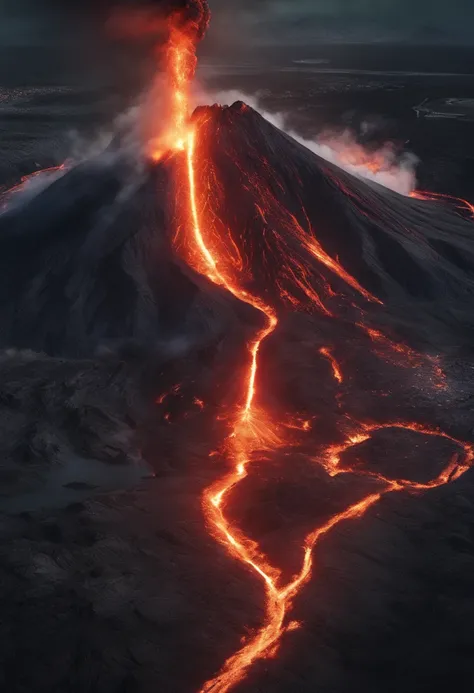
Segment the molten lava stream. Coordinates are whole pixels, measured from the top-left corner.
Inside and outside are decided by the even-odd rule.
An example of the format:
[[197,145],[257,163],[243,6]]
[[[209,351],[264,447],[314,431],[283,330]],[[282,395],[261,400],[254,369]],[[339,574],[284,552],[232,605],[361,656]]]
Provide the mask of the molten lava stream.
[[[266,592],[265,615],[262,627],[247,639],[239,650],[228,658],[217,675],[202,686],[201,693],[225,693],[243,680],[250,666],[260,659],[274,655],[284,633],[298,625],[287,620],[293,600],[311,576],[314,547],[319,540],[342,521],[360,517],[386,493],[408,489],[423,490],[446,483],[458,477],[471,465],[474,455],[471,445],[464,444],[465,460],[462,466],[454,459],[437,479],[425,485],[402,480],[392,480],[377,476],[383,488],[335,515],[307,536],[303,545],[303,558],[300,571],[285,585],[281,585],[281,571],[271,565],[261,552],[257,543],[244,535],[226,515],[226,501],[233,488],[247,476],[253,453],[257,450],[274,450],[284,442],[278,427],[266,412],[255,405],[260,346],[276,329],[278,322],[276,310],[241,286],[239,264],[232,263],[232,255],[204,213],[207,189],[198,190],[196,143],[198,135],[198,124],[188,125],[188,92],[195,65],[196,27],[184,31],[172,25],[167,56],[171,90],[171,127],[156,143],[156,149],[150,153],[156,161],[170,149],[185,154],[185,179],[183,183],[187,190],[186,236],[183,247],[177,247],[182,241],[177,233],[174,240],[178,251],[182,251],[191,266],[214,283],[224,288],[238,299],[252,306],[264,315],[266,324],[248,345],[249,360],[243,383],[244,387],[242,404],[236,408],[232,431],[226,443],[226,452],[232,468],[203,493],[203,508],[210,530],[231,555],[248,567],[262,582]],[[339,459],[345,450],[370,438],[372,432],[385,426],[366,425],[355,435],[350,436],[343,445],[329,447],[319,463],[334,475],[346,470],[339,468]],[[380,302],[366,291],[331,258],[324,252],[314,236],[309,242],[293,218],[293,227],[314,256],[369,300]],[[330,347],[319,350],[331,364],[335,380],[342,383],[342,373]],[[409,429],[433,435],[445,435],[408,424],[394,424],[385,425]],[[177,209],[182,213],[183,201],[180,197]]]
[[446,194],[416,190],[410,193],[410,197],[417,199],[428,201],[445,201],[454,205],[459,209],[463,211],[468,211],[474,218],[474,204],[464,199]]
[[189,132],[187,143],[187,167],[189,191],[189,202],[193,231],[193,242],[200,255],[194,257],[196,268],[215,283],[223,286],[237,298],[254,307],[265,315],[267,324],[248,346],[250,359],[246,376],[244,402],[237,413],[227,451],[234,468],[204,492],[203,505],[207,520],[216,537],[231,554],[249,566],[264,582],[267,594],[266,615],[265,625],[242,649],[227,661],[218,677],[203,686],[202,691],[227,691],[241,679],[247,668],[277,642],[282,632],[282,627],[286,612],[285,605],[276,587],[279,571],[270,566],[258,550],[258,545],[244,536],[234,527],[225,515],[225,499],[233,487],[246,476],[252,452],[258,449],[275,449],[281,441],[276,428],[266,413],[256,408],[254,404],[259,351],[262,343],[275,329],[278,321],[274,310],[256,297],[252,296],[227,276],[225,268],[219,269],[219,259],[207,245],[203,235],[204,223],[201,219],[196,188],[195,159],[195,146],[196,130]]
[[[242,647],[225,662],[218,674],[201,688],[201,693],[225,693],[244,679],[248,670],[257,660],[274,655],[285,632],[298,625],[287,620],[294,599],[312,574],[313,551],[318,541],[341,522],[360,517],[382,497],[388,493],[405,490],[420,491],[436,487],[458,478],[471,466],[474,456],[472,446],[461,442],[439,431],[425,428],[414,423],[395,423],[358,425],[359,431],[350,437],[341,445],[329,447],[318,462],[332,475],[349,471],[378,480],[382,487],[340,513],[334,515],[308,535],[303,544],[303,558],[300,570],[288,584],[281,585],[281,571],[270,564],[262,554],[257,543],[244,535],[226,515],[226,501],[233,488],[247,476],[252,453],[259,449],[274,450],[283,443],[279,426],[272,422],[270,416],[255,405],[259,353],[262,343],[276,330],[278,319],[274,309],[242,288],[234,274],[226,252],[212,225],[205,215],[205,194],[197,189],[197,166],[196,145],[198,131],[196,125],[188,134],[186,141],[186,165],[189,202],[190,236],[187,240],[185,250],[188,261],[196,270],[227,290],[238,299],[254,307],[266,316],[266,325],[248,345],[249,363],[245,378],[243,404],[237,409],[232,432],[227,442],[226,450],[232,469],[203,493],[203,507],[210,530],[231,555],[249,567],[262,582],[266,592],[265,615],[262,627],[245,641]],[[400,428],[447,438],[464,448],[465,461],[460,465],[455,457],[437,478],[426,484],[422,484],[405,480],[392,480],[375,473],[339,468],[339,458],[346,450],[369,439],[373,432],[388,427]],[[342,382],[342,372],[330,348],[324,347],[319,351],[331,364],[335,381]]]

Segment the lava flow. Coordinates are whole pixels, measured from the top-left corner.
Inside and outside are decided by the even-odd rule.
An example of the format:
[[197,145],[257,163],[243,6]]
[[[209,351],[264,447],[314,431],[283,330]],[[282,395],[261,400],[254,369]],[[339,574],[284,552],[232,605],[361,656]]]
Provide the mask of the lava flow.
[[410,197],[422,200],[446,202],[451,204],[458,210],[465,213],[468,212],[474,218],[474,204],[464,199],[445,194],[425,191],[416,190],[410,193]]
[[[226,512],[232,490],[248,475],[253,455],[257,450],[272,451],[289,442],[282,434],[283,422],[273,421],[269,413],[257,405],[258,368],[262,343],[274,333],[278,325],[278,309],[245,287],[243,262],[232,262],[236,250],[227,249],[215,226],[212,208],[212,190],[201,182],[206,179],[200,154],[200,119],[190,121],[188,109],[189,84],[194,72],[196,32],[180,25],[171,27],[167,54],[168,70],[172,92],[172,123],[151,156],[157,161],[170,149],[176,153],[176,168],[181,181],[176,205],[183,220],[184,234],[176,233],[175,248],[194,270],[262,314],[265,324],[248,344],[248,365],[243,375],[242,400],[235,410],[230,434],[224,446],[230,469],[203,493],[203,508],[209,530],[231,555],[248,567],[262,583],[266,596],[264,621],[260,629],[248,637],[240,649],[229,657],[215,677],[202,686],[201,693],[225,693],[244,679],[250,667],[258,660],[275,654],[285,633],[300,625],[288,619],[295,598],[312,575],[313,551],[317,542],[341,522],[360,517],[387,493],[402,491],[418,492],[439,486],[457,478],[469,468],[474,458],[474,450],[471,445],[453,439],[441,431],[424,428],[413,423],[359,424],[352,422],[354,429],[340,445],[329,446],[317,461],[332,476],[349,471],[379,482],[380,488],[317,527],[303,540],[301,569],[289,582],[282,582],[282,571],[270,563],[260,550],[258,543],[244,535],[232,522]],[[463,449],[463,460],[454,457],[440,475],[426,484],[397,479],[389,479],[381,475],[340,466],[340,460],[345,451],[370,439],[375,431],[391,427],[447,438]],[[290,215],[293,234],[318,262],[369,301],[381,304],[335,261],[324,251],[316,237],[305,233],[294,216]],[[343,380],[342,371],[334,355],[332,346],[320,348],[320,354],[330,362],[334,378],[340,384]],[[311,292],[309,284],[301,282],[302,271],[291,274],[326,317],[332,317],[331,313],[323,308],[318,295]],[[383,335],[372,329],[371,338],[384,341]],[[265,200],[261,201],[260,214],[265,221]],[[235,243],[229,230],[229,238]]]
[[343,377],[341,369],[338,363],[332,353],[331,349],[326,347],[322,347],[318,352],[323,356],[330,362],[332,369],[333,375],[336,381],[340,384],[343,382]]
[[[243,403],[237,410],[233,427],[225,450],[233,468],[204,492],[204,510],[210,530],[232,555],[245,564],[262,580],[266,594],[265,616],[263,626],[246,641],[242,647],[225,662],[220,672],[202,687],[201,693],[214,692],[224,693],[243,680],[249,668],[259,659],[274,655],[285,632],[294,628],[296,624],[287,620],[294,599],[311,576],[313,561],[313,550],[317,542],[340,522],[360,517],[384,495],[390,492],[406,490],[418,491],[430,489],[457,478],[468,469],[474,457],[474,452],[470,445],[455,441],[464,448],[464,459],[462,463],[453,460],[437,478],[426,484],[385,478],[381,475],[366,473],[384,485],[379,492],[373,493],[334,516],[307,536],[303,545],[303,559],[300,571],[286,584],[281,584],[281,571],[270,563],[261,552],[257,543],[244,535],[226,515],[226,502],[235,486],[247,476],[253,453],[257,450],[274,450],[284,442],[280,434],[281,426],[271,420],[269,414],[255,406],[259,347],[277,328],[278,320],[275,309],[240,286],[233,267],[226,263],[226,255],[216,252],[215,233],[209,215],[205,215],[207,192],[198,190],[197,161],[196,146],[197,130],[192,130],[187,137],[187,168],[190,218],[192,230],[186,253],[188,262],[211,281],[224,287],[237,298],[251,305],[265,315],[266,325],[248,346],[249,354],[249,366],[246,374]],[[410,424],[396,423],[382,425],[362,426],[362,433],[352,435],[338,450],[338,456],[351,447],[369,439],[372,433],[386,427],[400,428],[448,438],[446,434]],[[328,347],[319,352],[330,361],[335,379],[342,383],[342,370]],[[329,448],[319,463],[326,468],[327,460],[335,459],[335,452]],[[325,253],[323,263],[339,270],[339,265],[327,262]],[[347,281],[348,286],[354,287],[354,281]],[[338,271],[338,275],[346,278],[342,272]]]
[[6,208],[13,195],[24,190],[34,179],[41,178],[43,182],[55,180],[54,179],[58,176],[67,171],[68,161],[60,165],[38,170],[26,175],[22,176],[19,183],[12,187],[4,191],[0,189],[0,205],[4,208]]

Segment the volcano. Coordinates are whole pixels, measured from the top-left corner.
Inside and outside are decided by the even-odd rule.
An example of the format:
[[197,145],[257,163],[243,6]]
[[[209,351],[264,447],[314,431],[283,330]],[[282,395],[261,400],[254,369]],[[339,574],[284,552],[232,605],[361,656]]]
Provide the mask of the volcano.
[[[459,335],[470,333],[474,262],[471,221],[442,201],[437,204],[406,198],[374,183],[358,179],[304,148],[242,102],[229,107],[201,108],[194,115],[199,126],[198,173],[212,193],[212,221],[218,238],[236,268],[244,270],[248,290],[264,295],[272,304],[284,310],[314,311],[322,318],[339,314],[355,323],[362,310],[376,322],[390,321],[416,344],[432,347],[459,343]],[[101,341],[117,339],[155,340],[179,330],[197,293],[212,293],[172,249],[174,218],[181,213],[173,203],[170,160],[140,171],[114,146],[105,154],[74,168],[50,183],[38,194],[21,198],[21,204],[8,204],[0,218],[2,285],[0,313],[4,327],[1,338],[4,347],[31,348],[54,355],[90,355]]]
[[[474,450],[470,406],[474,253],[472,220],[450,203],[409,198],[350,175],[304,148],[243,103],[196,109],[187,145],[152,161],[131,161],[117,143],[100,156],[46,180],[36,194],[21,189],[7,195],[0,221],[2,347],[42,353],[42,361],[79,369],[102,358],[101,379],[113,363],[127,370],[127,398],[141,400],[133,418],[137,446],[157,475],[139,492],[98,498],[58,511],[44,510],[6,521],[10,547],[4,555],[8,601],[1,638],[9,691],[115,690],[228,691],[398,690],[417,691],[448,675],[462,687],[469,678],[464,654],[472,647],[465,568],[474,553],[468,526],[474,519],[472,496]],[[0,386],[0,398],[7,411],[18,409],[18,399],[6,367]],[[24,634],[38,616],[56,646]],[[81,586],[80,609],[72,610],[71,574]],[[16,474],[25,474],[25,456],[8,451]],[[69,438],[77,420],[60,420]],[[130,412],[121,409],[114,422],[130,422]],[[35,598],[38,573],[45,591]],[[18,657],[31,664],[18,674]],[[35,382],[31,402],[44,386]],[[62,379],[48,364],[48,377]]]

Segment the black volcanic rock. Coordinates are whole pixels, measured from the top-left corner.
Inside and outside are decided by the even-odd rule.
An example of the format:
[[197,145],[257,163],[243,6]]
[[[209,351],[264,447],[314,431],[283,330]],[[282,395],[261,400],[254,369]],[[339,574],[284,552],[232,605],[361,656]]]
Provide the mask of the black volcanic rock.
[[[113,469],[144,457],[157,475],[140,489],[83,500],[106,487],[86,491],[87,479],[68,480],[69,491],[83,494],[73,505],[0,516],[0,662],[3,687],[11,693],[187,693],[198,690],[262,623],[265,596],[261,581],[213,540],[202,514],[202,492],[229,470],[226,452],[236,402],[240,404],[249,344],[262,324],[262,316],[189,268],[170,242],[179,213],[186,219],[187,190],[181,161],[171,160],[131,172],[121,157],[77,166],[32,198],[21,198],[0,215],[0,315],[3,345],[45,351],[45,355],[9,353],[0,358],[0,445],[14,501],[38,471],[65,470],[75,454]],[[459,449],[459,441],[472,441],[472,270],[474,266],[473,224],[446,206],[413,200],[360,180],[317,157],[241,103],[228,108],[214,107],[197,111],[196,181],[205,192],[203,226],[218,247],[231,241],[242,286],[274,306],[279,321],[277,330],[261,345],[257,378],[257,402],[277,421],[284,443],[275,450],[254,451],[247,478],[228,493],[225,511],[290,575],[300,566],[305,534],[382,482],[363,475],[366,470],[423,481],[433,479]],[[340,523],[317,544],[312,579],[299,594],[289,617],[301,626],[285,634],[276,655],[257,662],[235,693],[333,693],[470,689],[472,682],[473,469],[437,490],[402,490],[387,494],[360,519]],[[343,457],[354,469],[333,478],[321,462],[326,446],[340,443],[349,421],[388,423],[406,420],[446,432],[445,439],[387,425]],[[359,321],[397,337],[404,336],[428,353],[399,352],[384,341],[374,345]],[[340,384],[321,349],[329,346],[344,375]],[[434,362],[446,370],[446,384],[435,380]],[[309,251],[310,241],[325,261]],[[429,360],[435,348],[441,360]]]
[[139,484],[142,478],[152,472],[140,456],[137,431],[137,423],[146,411],[145,402],[137,394],[136,373],[122,361],[114,357],[103,361],[54,359],[40,354],[10,350],[0,355],[0,510],[11,512],[33,511],[45,507],[63,507],[91,494]]
[[169,174],[162,168],[140,170],[130,165],[126,157],[106,152],[95,160],[76,166],[35,195],[18,195],[0,216],[0,314],[3,327],[0,346],[40,351],[53,356],[88,357],[95,354],[98,348],[115,348],[128,340],[151,347],[173,340],[203,341],[222,331],[222,325],[226,323],[224,302],[215,290],[207,290],[207,303],[199,299],[198,278],[171,253],[170,238],[172,233],[169,216]]
[[[304,148],[241,102],[229,108],[199,108],[195,115],[199,133],[197,159],[200,167],[212,170],[213,208],[223,237],[229,230],[238,246],[243,245],[252,277],[248,286],[278,306],[282,294],[304,266],[309,282],[330,310],[341,312],[341,295],[383,320],[399,321],[415,341],[448,341],[453,330],[464,337],[472,325],[471,299],[474,289],[474,254],[472,246],[472,223],[444,204],[429,203],[404,197],[373,183],[357,179]],[[33,349],[53,355],[90,356],[99,345],[131,339],[148,345],[187,332],[211,329],[221,333],[234,299],[191,271],[171,247],[177,200],[187,205],[185,180],[176,191],[172,183],[176,166],[169,162],[153,168],[132,166],[124,155],[109,153],[76,167],[35,195],[21,199],[0,215],[0,318],[3,325],[0,346]],[[294,219],[303,237],[314,238],[362,287],[386,304],[386,309],[366,301],[360,293],[310,254],[291,230]],[[339,297],[326,296],[328,283]],[[298,299],[308,302],[299,289]],[[200,329],[194,316],[201,315]]]
[[[163,335],[173,324],[174,316],[183,314],[193,295],[192,285],[178,270],[171,272],[164,231],[164,213],[156,206],[152,186],[160,183],[136,172],[127,179],[123,161],[104,159],[80,165],[52,183],[36,196],[7,210],[0,216],[1,270],[1,312],[4,327],[2,341],[3,346],[35,349],[54,355],[91,355],[98,345],[114,340],[136,339],[149,342]],[[169,300],[164,300],[165,293],[173,296],[172,311]]]

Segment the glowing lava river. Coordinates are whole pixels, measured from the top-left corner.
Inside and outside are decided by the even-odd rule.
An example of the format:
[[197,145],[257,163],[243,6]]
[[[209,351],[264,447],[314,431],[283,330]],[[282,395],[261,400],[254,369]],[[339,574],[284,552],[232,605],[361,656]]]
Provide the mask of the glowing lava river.
[[[255,211],[263,230],[262,236],[272,233],[272,249],[269,242],[261,255],[270,254],[276,246],[286,261],[274,280],[275,300],[270,290],[260,295],[255,289],[256,283],[244,246],[240,241],[244,230],[229,227],[218,211],[228,193],[210,161],[204,154],[209,113],[204,109],[188,121],[188,87],[194,71],[195,62],[192,26],[181,31],[172,27],[167,67],[172,89],[172,126],[152,153],[154,161],[160,161],[168,149],[173,149],[173,166],[176,172],[177,208],[181,217],[175,235],[175,249],[193,270],[261,314],[264,323],[248,344],[248,363],[242,378],[242,399],[233,412],[231,430],[223,449],[229,468],[204,492],[203,507],[208,529],[229,554],[246,566],[264,586],[266,598],[264,619],[260,629],[247,637],[239,650],[229,656],[218,673],[201,687],[201,692],[225,693],[244,680],[249,669],[257,660],[273,656],[281,644],[284,633],[301,625],[290,619],[293,601],[311,577],[315,547],[320,539],[341,523],[359,518],[385,495],[397,492],[420,493],[454,481],[470,468],[474,460],[474,447],[439,430],[415,422],[395,420],[382,423],[358,421],[344,417],[345,442],[328,446],[315,460],[331,477],[351,472],[374,482],[377,488],[314,528],[302,542],[300,570],[289,580],[283,580],[282,571],[268,560],[257,542],[245,535],[230,519],[228,511],[233,491],[248,475],[255,451],[271,452],[291,443],[283,431],[286,422],[273,419],[271,413],[258,404],[259,368],[263,343],[278,332],[281,309],[287,306],[313,311],[330,321],[336,319],[334,305],[344,300],[344,286],[349,292],[349,298],[355,294],[364,304],[382,306],[383,302],[365,287],[325,250],[308,223],[308,230],[303,229],[305,211],[298,219],[296,210],[289,210],[258,180],[239,179],[243,189],[256,195]],[[362,470],[343,463],[344,453],[370,439],[374,433],[383,429],[403,430],[446,440],[460,449],[437,475],[424,483]],[[444,376],[436,357],[422,357],[412,349],[392,340],[379,330],[366,325],[359,314],[352,324],[366,333],[372,341],[390,351],[398,365],[432,369],[434,387],[445,387]],[[335,357],[334,344],[319,348],[319,356],[328,363],[338,387],[344,384],[344,368]],[[268,217],[279,216],[283,233],[269,227]],[[333,279],[340,288],[336,291],[329,285]]]
[[[186,147],[188,187],[191,228],[188,232],[189,253],[195,268],[215,283],[223,286],[237,298],[262,312],[267,323],[248,346],[249,364],[244,380],[243,403],[237,408],[232,432],[226,444],[226,452],[232,469],[205,491],[203,502],[204,511],[210,531],[234,557],[246,564],[264,584],[266,593],[265,620],[260,630],[248,638],[240,650],[229,657],[216,677],[204,684],[201,691],[227,692],[244,678],[249,667],[257,660],[274,654],[285,632],[299,625],[288,620],[293,600],[311,576],[314,548],[318,541],[340,523],[360,517],[385,494],[400,491],[418,491],[431,489],[456,479],[469,469],[474,459],[474,446],[455,440],[442,431],[407,422],[392,422],[384,424],[353,424],[354,430],[343,445],[328,448],[318,462],[332,475],[352,471],[340,465],[340,458],[346,450],[369,439],[373,432],[385,428],[405,429],[431,436],[439,436],[452,441],[462,449],[462,460],[455,455],[438,477],[424,484],[401,479],[389,479],[377,474],[371,475],[382,484],[381,490],[371,494],[337,514],[311,532],[304,541],[301,569],[288,583],[282,583],[280,569],[271,565],[261,553],[257,543],[243,535],[226,516],[226,505],[232,491],[247,475],[252,453],[258,450],[271,450],[283,444],[281,426],[255,404],[258,381],[259,352],[262,344],[279,326],[276,310],[240,286],[221,256],[215,255],[207,237],[214,235],[202,213],[202,196],[196,182],[195,140],[197,131],[193,130],[188,134]],[[322,348],[320,354],[330,361],[335,378],[340,384],[343,379],[340,369],[329,348]]]

